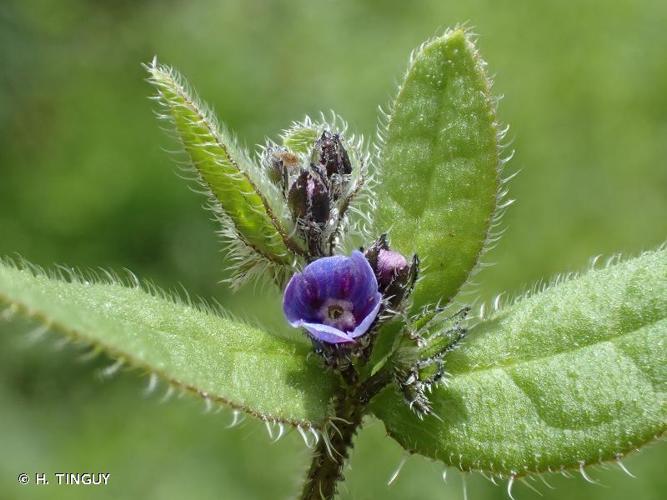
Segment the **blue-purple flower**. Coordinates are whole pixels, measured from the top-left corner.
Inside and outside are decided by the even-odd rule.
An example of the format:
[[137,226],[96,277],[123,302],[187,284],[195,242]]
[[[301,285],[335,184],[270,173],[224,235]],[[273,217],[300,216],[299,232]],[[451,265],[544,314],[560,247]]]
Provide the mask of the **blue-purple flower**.
[[368,331],[380,310],[382,297],[378,290],[378,285],[375,273],[362,253],[355,250],[350,257],[338,256],[321,258],[311,263],[300,273],[295,274],[287,285],[283,299],[283,311],[290,325],[297,328],[303,327],[317,340],[328,343],[350,343]]

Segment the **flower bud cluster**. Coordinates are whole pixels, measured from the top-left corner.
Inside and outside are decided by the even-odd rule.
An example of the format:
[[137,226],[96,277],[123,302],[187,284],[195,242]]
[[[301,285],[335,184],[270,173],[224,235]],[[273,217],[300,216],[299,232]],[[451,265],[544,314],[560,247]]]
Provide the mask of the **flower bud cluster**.
[[268,150],[263,162],[269,179],[282,190],[299,235],[305,242],[309,256],[313,259],[332,254],[332,228],[336,227],[339,210],[338,204],[348,188],[352,171],[352,163],[339,134],[325,130],[315,142],[310,154],[304,162],[296,155],[285,148],[272,148]]
[[312,341],[315,349],[328,366],[342,373],[349,373],[349,369],[368,361],[381,325],[407,308],[408,299],[417,279],[419,264],[416,254],[409,259],[400,253],[391,249],[386,235],[381,236],[364,250],[353,252],[351,256],[334,255],[335,239],[339,230],[344,231],[345,224],[341,223],[351,198],[357,190],[358,176],[362,172],[355,173],[353,163],[340,135],[325,129],[313,138],[312,147],[302,143],[296,152],[274,145],[265,150],[263,166],[270,181],[280,190],[295,226],[294,237],[300,239],[307,265],[301,272],[294,274],[287,285],[283,298],[283,309],[287,320],[293,327],[305,329]]

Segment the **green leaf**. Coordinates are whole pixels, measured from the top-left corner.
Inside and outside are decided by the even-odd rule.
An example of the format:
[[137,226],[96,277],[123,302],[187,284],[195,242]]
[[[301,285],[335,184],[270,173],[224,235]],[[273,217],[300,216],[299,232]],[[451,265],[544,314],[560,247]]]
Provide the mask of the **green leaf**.
[[490,84],[484,72],[484,65],[468,35],[460,28],[426,43],[415,53],[389,114],[380,161],[382,176],[378,191],[378,219],[380,232],[390,229],[391,245],[405,254],[417,253],[422,261],[424,271],[413,296],[415,307],[439,301],[445,303],[453,297],[468,277],[475,265],[487,239],[494,214],[499,186],[499,134],[495,118],[495,105],[490,93]]
[[279,217],[271,207],[258,188],[259,183],[266,183],[263,176],[215,119],[189,90],[187,85],[173,69],[154,62],[146,67],[150,75],[149,80],[158,91],[156,98],[162,109],[162,117],[170,121],[202,183],[211,196],[215,210],[222,218],[222,224],[235,233],[229,236],[232,242],[236,236],[250,249],[273,263],[288,264],[292,261],[290,250],[295,251],[279,221]]
[[386,390],[373,405],[373,412],[384,421],[389,434],[407,449],[435,458],[464,470],[483,470],[494,474],[515,475],[576,467],[618,458],[663,434],[667,427],[667,408],[664,401],[667,387],[667,250],[660,250],[556,284],[542,292],[525,298],[497,312],[473,328],[462,347],[446,357],[446,369],[452,376],[432,393],[433,410],[442,420],[432,416],[419,421],[400,399],[393,388]]
[[327,415],[328,402],[334,388],[332,377],[313,359],[308,359],[309,348],[305,345],[291,343],[268,334],[256,328],[222,316],[208,308],[186,305],[175,299],[148,293],[139,286],[125,287],[115,282],[92,283],[73,275],[69,281],[51,278],[41,272],[21,269],[0,261],[0,306],[8,306],[6,311],[30,318],[72,339],[102,350],[129,365],[163,377],[173,385],[197,394],[215,403],[225,403],[264,419],[302,426],[320,426]]

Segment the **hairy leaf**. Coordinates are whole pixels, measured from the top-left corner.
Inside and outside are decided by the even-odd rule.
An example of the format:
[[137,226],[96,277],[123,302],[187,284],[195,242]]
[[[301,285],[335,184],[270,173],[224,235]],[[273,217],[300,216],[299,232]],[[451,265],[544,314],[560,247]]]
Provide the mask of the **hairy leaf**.
[[495,120],[495,108],[484,66],[467,34],[462,30],[455,30],[426,43],[416,51],[389,114],[380,161],[382,176],[378,196],[378,221],[381,232],[390,229],[391,244],[404,253],[418,253],[423,263],[423,276],[414,293],[415,306],[438,301],[448,302],[466,280],[477,261],[488,235],[495,208],[499,183],[499,164],[498,131]]
[[9,313],[16,313],[34,320],[73,339],[101,349],[130,366],[140,368],[165,378],[172,384],[197,394],[215,403],[224,403],[265,419],[306,426],[320,426],[327,415],[328,402],[334,387],[333,379],[313,360],[306,359],[309,349],[304,345],[294,344],[270,335],[256,328],[222,316],[208,308],[186,305],[177,300],[148,293],[139,286],[125,287],[114,282],[92,283],[73,275],[69,281],[47,277],[44,273],[17,268],[6,263],[0,263],[0,304]]
[[150,75],[149,80],[158,91],[157,99],[162,108],[163,116],[171,122],[175,131],[205,188],[210,191],[217,213],[222,216],[224,226],[229,220],[234,228],[226,228],[235,232],[231,239],[237,236],[248,247],[270,261],[287,265],[291,261],[287,238],[278,218],[260,192],[256,183],[263,178],[259,175],[252,179],[250,173],[256,168],[209,112],[198,101],[190,92],[180,76],[171,68],[159,65],[155,61],[147,67]]
[[446,368],[452,377],[432,393],[433,410],[440,418],[428,417],[422,422],[411,413],[392,388],[385,391],[374,404],[374,413],[384,421],[389,433],[407,449],[435,458],[464,470],[477,469],[503,475],[516,475],[575,467],[617,458],[664,433],[667,426],[665,395],[667,388],[667,250],[660,250],[556,284],[542,292],[522,299],[496,313],[473,328],[463,346],[446,357]]

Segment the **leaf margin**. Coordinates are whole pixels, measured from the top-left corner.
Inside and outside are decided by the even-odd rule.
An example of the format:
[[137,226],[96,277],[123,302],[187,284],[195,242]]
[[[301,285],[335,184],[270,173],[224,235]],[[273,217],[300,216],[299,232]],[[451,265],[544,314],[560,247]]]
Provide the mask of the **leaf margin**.
[[[584,467],[592,466],[611,462],[615,462],[624,470],[621,461],[625,456],[637,452],[639,448],[660,441],[667,433],[667,417],[663,421],[660,428],[655,432],[647,432],[646,439],[639,441],[628,441],[624,443],[624,448],[611,452],[602,458],[602,449],[598,450],[600,454],[597,460],[576,459],[569,463],[548,466],[542,469],[525,468],[514,470],[478,467],[481,462],[479,458],[464,459],[462,455],[449,454],[449,460],[423,453],[412,446],[407,446],[405,436],[400,436],[396,429],[389,426],[377,412],[383,393],[377,399],[371,403],[373,415],[383,422],[387,435],[391,437],[410,454],[419,454],[465,472],[479,472],[488,477],[509,480],[508,486],[510,490],[513,481],[518,478],[572,470],[577,470],[586,478]],[[502,313],[511,307],[525,299],[529,299],[562,284],[567,283],[587,274],[587,272],[560,274],[546,285],[535,287],[530,291],[520,295],[504,307],[492,312],[486,319],[493,318],[494,314]],[[654,254],[667,262],[667,242],[654,250],[642,252],[639,256],[629,259],[621,260],[619,253],[608,259],[603,269],[595,268],[596,257],[587,271],[602,271],[617,264],[625,264],[639,258]],[[470,365],[467,372],[455,367],[450,374],[454,379],[459,375],[465,376],[477,371],[488,371],[510,368],[520,364],[533,362],[535,359],[520,360],[511,365],[485,366]],[[644,324],[633,330],[620,335],[581,346],[577,346],[576,350],[587,348],[599,343],[612,341],[658,325],[667,328],[667,315],[652,323]],[[385,400],[390,398],[386,395],[391,391],[397,392],[393,386],[384,389]],[[455,357],[465,351],[465,346],[450,353]],[[420,423],[412,413],[415,428]],[[397,398],[395,393],[391,404],[397,405]],[[483,323],[481,318],[471,329]],[[572,351],[563,351],[553,355],[557,356]],[[658,405],[665,407],[664,398]],[[661,391],[657,391],[658,395],[666,395]],[[440,419],[437,415],[429,418]],[[445,379],[444,386],[446,391],[447,382]],[[480,307],[482,315],[485,308]],[[402,408],[399,413],[406,413]]]
[[[155,56],[150,63],[142,65],[149,75],[147,80],[158,93],[151,97],[165,112],[156,111],[156,116],[170,124],[171,132],[182,148],[182,152],[187,159],[198,183],[209,201],[208,207],[221,225],[219,233],[234,264],[230,268],[235,272],[228,281],[234,290],[245,282],[262,276],[267,268],[273,271],[275,283],[282,283],[290,276],[295,261],[304,256],[304,250],[290,237],[289,218],[283,205],[270,203],[271,198],[277,198],[275,188],[258,166],[250,158],[245,149],[240,147],[236,139],[218,119],[215,114],[199,97],[187,80],[176,70],[170,66],[159,63]],[[198,166],[193,155],[198,150],[219,166],[221,161],[205,149],[209,145],[221,150],[224,161],[250,192],[237,189],[244,199],[248,196],[255,197],[254,206],[248,203],[246,213],[262,219],[264,235],[275,252],[261,248],[239,229],[239,216],[230,213],[211,182]],[[188,145],[184,133],[176,122],[178,115],[176,111],[181,106],[197,118],[198,125],[207,130],[210,141],[201,145]],[[184,105],[167,96],[167,92],[174,94]],[[268,226],[275,232],[266,235]],[[224,178],[231,175],[220,172]],[[183,115],[181,119],[190,120]]]
[[[33,309],[27,304],[13,298],[0,289],[0,321],[12,321],[16,316],[39,325],[37,329],[58,334],[73,345],[89,350],[83,356],[103,354],[110,358],[114,363],[100,372],[103,377],[114,375],[121,367],[167,383],[168,387],[168,394],[178,391],[202,398],[207,405],[217,405],[250,415],[268,424],[288,425],[296,428],[299,432],[308,431],[315,434],[328,423],[329,415],[325,412],[319,421],[304,419],[294,419],[263,413],[243,404],[210,391],[199,389],[194,385],[169,375],[166,371],[156,367],[132,354],[81,331],[56,321],[45,312]],[[184,298],[176,291],[165,291],[148,281],[141,281],[132,271],[125,269],[128,277],[124,278],[115,273],[102,268],[98,270],[88,269],[84,271],[59,265],[54,269],[46,270],[22,258],[14,259],[0,256],[0,278],[5,270],[28,273],[31,278],[58,282],[64,284],[115,286],[121,287],[127,291],[139,291],[151,299],[165,301],[174,306],[188,308],[197,314],[212,315],[222,320],[243,323],[216,303],[212,304],[200,298],[193,300],[188,295]],[[277,342],[303,352],[305,361],[313,368],[312,361],[307,360],[309,350],[306,343],[294,342],[259,331],[257,326],[244,323],[246,327],[254,330]],[[329,380],[330,389],[327,400],[333,395],[334,381]],[[318,365],[317,370],[324,370]],[[154,383],[149,380],[149,386]]]
[[[427,47],[446,38],[454,36],[462,36],[479,70],[478,74],[482,76],[485,84],[485,95],[490,111],[493,116],[493,126],[496,132],[495,139],[496,163],[495,161],[496,182],[494,206],[486,223],[486,230],[473,264],[462,280],[445,301],[438,299],[438,306],[445,306],[462,297],[471,294],[476,285],[471,280],[484,268],[491,265],[483,262],[485,255],[493,249],[504,232],[500,227],[502,219],[506,211],[516,200],[508,197],[509,190],[507,185],[520,171],[507,174],[503,177],[505,165],[514,157],[514,150],[508,150],[508,144],[504,142],[509,130],[509,124],[503,127],[497,116],[498,103],[502,97],[495,96],[493,92],[493,79],[486,73],[487,62],[481,57],[477,44],[477,35],[470,26],[464,23],[447,29],[423,42],[411,52],[406,69],[399,84],[395,95],[384,108],[380,105],[376,137],[374,163],[380,166],[380,174],[384,173],[383,159],[392,118],[395,112],[396,103],[404,89],[404,84],[415,64],[418,55]],[[418,292],[419,283],[423,278],[422,272],[414,290]],[[422,303],[412,309],[414,313],[419,307],[426,304]],[[381,183],[378,192],[382,192]],[[379,231],[386,232],[386,227]],[[376,215],[376,221],[381,218]]]

